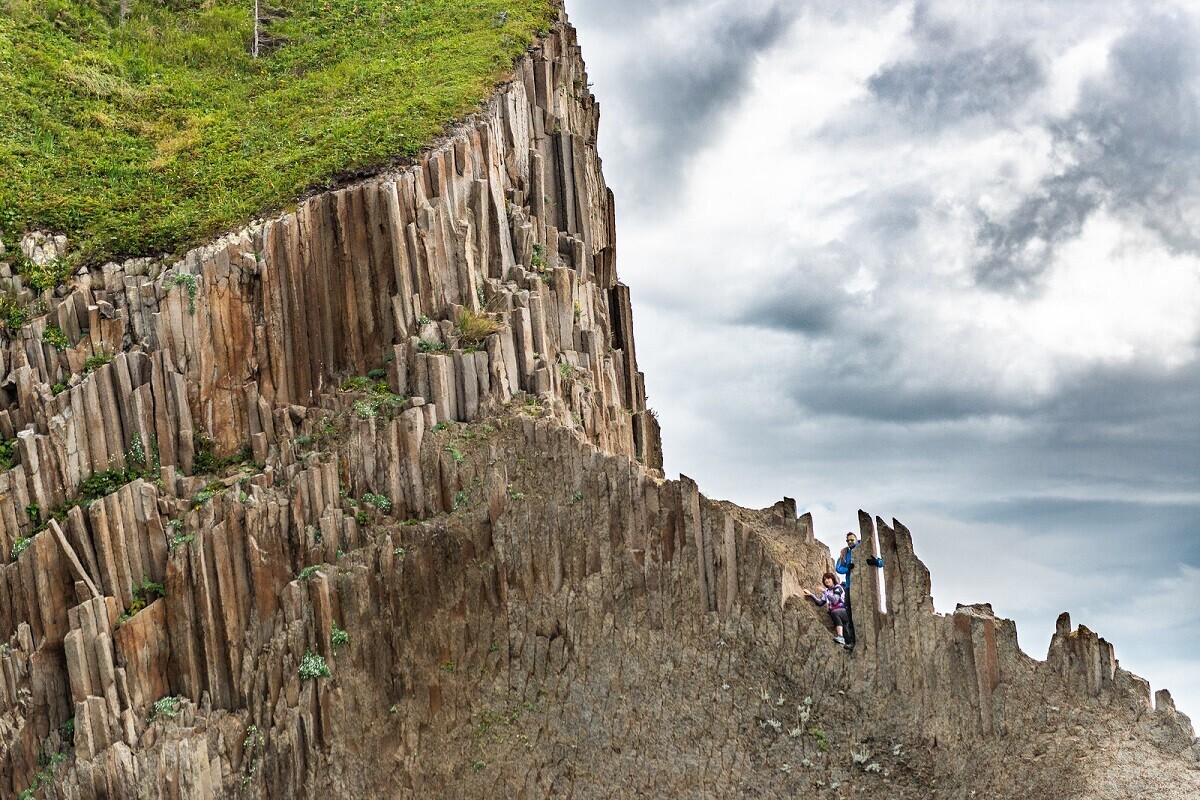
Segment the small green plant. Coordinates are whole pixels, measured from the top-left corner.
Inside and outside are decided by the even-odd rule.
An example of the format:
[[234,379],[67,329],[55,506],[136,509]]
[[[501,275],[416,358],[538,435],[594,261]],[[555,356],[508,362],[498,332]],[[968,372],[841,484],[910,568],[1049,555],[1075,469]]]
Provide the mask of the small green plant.
[[447,660],[440,665],[441,670],[450,673],[456,672],[456,663],[452,660]]
[[403,556],[406,552],[406,548],[402,547],[396,547],[393,551],[394,555]]
[[28,319],[28,307],[15,292],[10,291],[0,296],[0,321],[6,331],[15,332],[21,329],[26,323]]
[[310,650],[308,650],[302,659],[299,668],[299,674],[302,679],[309,680],[321,677],[331,677],[331,672],[324,658],[320,655]]
[[225,456],[217,456],[216,451],[216,444],[204,431],[199,431],[193,437],[193,473],[197,475],[217,474],[232,466],[249,462],[253,457],[252,450],[248,444],[232,454]]
[[242,777],[242,785],[243,789],[248,786],[260,762],[262,748],[265,746],[265,738],[256,725],[251,724],[246,727],[246,735],[243,741],[243,749],[245,756],[244,773]]
[[369,524],[370,518],[368,512],[361,510],[355,513],[355,519],[358,525],[365,526]]
[[71,346],[71,342],[62,329],[56,326],[48,326],[44,332],[41,340],[46,344],[61,352]]
[[391,500],[384,495],[368,493],[363,495],[362,500],[364,504],[372,505],[384,513],[390,512],[393,506]]
[[428,354],[444,352],[446,348],[445,344],[441,341],[429,339],[421,339],[418,343],[417,348],[418,352]]
[[182,530],[183,524],[182,520],[176,519],[170,521],[167,526],[168,532],[170,534],[169,545],[169,549],[173,550],[180,546],[193,542],[196,537],[194,533],[189,533],[185,534]]
[[449,453],[451,457],[456,464],[461,464],[464,459],[462,452],[458,448],[453,445],[450,445],[445,448],[445,452]]
[[437,432],[447,428],[450,425],[444,421],[440,421],[434,425],[431,429],[432,432]]
[[313,574],[324,566],[324,563],[307,566],[305,567],[298,573],[297,578],[302,581],[308,580]]
[[152,706],[150,716],[150,721],[161,719],[174,719],[178,717],[181,703],[181,698],[177,696],[164,697],[157,701]]
[[485,769],[487,765],[485,761],[481,760],[476,760],[472,765],[472,769],[475,771],[481,771]]
[[332,627],[331,636],[331,644],[335,646],[340,646],[347,645],[349,641],[349,636],[347,631],[340,628],[336,624]]
[[525,495],[522,492],[515,490],[510,484],[507,488],[507,495],[509,499],[517,501],[525,499]]
[[531,267],[539,273],[545,272],[548,266],[544,256],[544,246],[540,243],[533,243],[533,252],[531,258]]
[[809,728],[808,732],[821,751],[827,751],[829,748],[828,738],[826,732],[821,728],[817,726],[813,726]]
[[80,495],[84,501],[89,502],[111,494],[127,483],[136,478],[123,470],[106,470],[92,474],[80,484]]
[[354,410],[360,419],[368,419],[383,416],[388,419],[392,418],[408,404],[409,398],[403,395],[393,394],[385,382],[371,387],[372,395],[365,399],[359,400],[354,403]]
[[12,560],[15,561],[21,553],[29,547],[31,543],[31,538],[23,537],[18,536],[14,541],[12,546],[10,555]]
[[222,485],[220,488],[214,488],[210,483],[210,486],[199,492],[193,497],[191,505],[193,509],[200,507],[219,494],[225,489]]
[[17,443],[17,439],[5,440],[0,438],[0,472],[6,471],[12,468],[17,462],[18,451],[16,447]]
[[356,376],[346,379],[341,386],[341,390],[346,392],[359,391],[370,391],[373,381],[368,377]]
[[57,396],[63,392],[68,388],[66,384],[62,382],[57,382],[51,386],[51,391],[53,396]]
[[101,345],[100,350],[96,351],[94,350],[92,355],[87,358],[84,363],[84,370],[85,374],[90,373],[102,366],[111,362],[114,356],[105,345]]
[[387,373],[385,369],[379,368],[369,370],[366,377],[374,381],[381,381],[386,379]]
[[194,274],[180,272],[170,277],[164,282],[167,287],[185,287],[187,292],[188,300],[188,309],[189,315],[194,315],[196,307],[196,300],[198,292],[198,283],[197,278]]
[[420,315],[417,319],[417,323],[421,326],[425,326],[431,324],[431,321],[429,317],[425,315]]
[[139,434],[135,432],[131,438],[131,445],[128,452],[129,460],[138,464],[144,469],[148,466],[145,448]]
[[453,505],[454,510],[456,510],[467,505],[469,501],[467,493],[462,490],[458,490],[455,495]]
[[70,263],[62,259],[57,259],[41,264],[22,258],[18,264],[18,269],[24,276],[29,286],[39,293],[54,289],[69,277],[71,269]]
[[25,507],[25,512],[30,522],[35,528],[39,526],[42,520],[41,509],[39,504],[35,503],[31,503]]
[[166,592],[165,588],[162,584],[149,580],[148,576],[143,575],[142,581],[133,586],[133,596],[143,601],[143,605],[148,605],[158,599],[166,596]]

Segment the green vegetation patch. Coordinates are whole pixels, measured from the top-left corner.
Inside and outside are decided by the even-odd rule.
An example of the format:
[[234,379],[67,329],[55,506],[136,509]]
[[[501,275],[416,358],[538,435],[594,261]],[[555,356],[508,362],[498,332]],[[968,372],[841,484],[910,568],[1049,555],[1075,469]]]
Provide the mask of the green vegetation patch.
[[254,2],[175,0],[169,3],[129,0],[123,25],[118,0],[0,0],[0,221],[0,228],[10,245],[20,231],[41,227],[68,234],[88,261],[185,249],[262,211],[277,208],[342,173],[373,168],[395,158],[412,157],[453,121],[469,113],[554,16],[553,0],[285,0],[263,5],[265,54],[253,59]]

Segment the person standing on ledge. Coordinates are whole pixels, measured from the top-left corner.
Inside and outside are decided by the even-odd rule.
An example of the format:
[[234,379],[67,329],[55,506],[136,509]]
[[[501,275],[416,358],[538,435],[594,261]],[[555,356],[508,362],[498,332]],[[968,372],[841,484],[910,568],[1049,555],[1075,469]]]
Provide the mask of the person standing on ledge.
[[835,643],[846,645],[844,630],[847,625],[847,616],[845,607],[846,597],[844,587],[838,583],[833,573],[826,572],[823,576],[823,587],[822,596],[817,596],[806,588],[803,593],[820,606],[825,606],[835,627]]
[[[847,532],[846,537],[846,546],[841,552],[836,562],[835,569],[837,573],[845,576],[845,609],[848,623],[845,627],[845,647],[849,649],[853,648],[856,642],[856,638],[850,592],[851,574],[855,566],[853,558],[853,552],[858,542],[857,536],[852,532]],[[883,563],[881,558],[867,555],[864,559],[868,564],[882,569]]]

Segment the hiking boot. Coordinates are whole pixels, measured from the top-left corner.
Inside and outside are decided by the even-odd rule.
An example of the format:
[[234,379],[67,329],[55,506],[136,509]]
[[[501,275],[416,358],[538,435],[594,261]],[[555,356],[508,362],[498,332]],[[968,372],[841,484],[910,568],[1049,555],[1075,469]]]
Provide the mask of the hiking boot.
[[834,641],[839,644],[843,645],[847,644],[842,636],[836,636],[838,637],[834,637]]

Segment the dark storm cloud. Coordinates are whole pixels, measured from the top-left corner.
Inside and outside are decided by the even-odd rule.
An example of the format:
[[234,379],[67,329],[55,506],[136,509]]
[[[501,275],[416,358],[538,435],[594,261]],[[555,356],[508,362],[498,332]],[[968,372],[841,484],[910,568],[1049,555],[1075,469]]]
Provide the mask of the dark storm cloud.
[[1065,534],[1073,537],[1082,529],[1087,530],[1089,541],[1095,537],[1136,540],[1144,547],[1181,549],[1181,554],[1193,567],[1200,564],[1200,502],[1155,502],[1119,499],[1083,499],[1016,495],[1000,500],[963,506],[960,513],[965,521],[1008,525],[1017,524],[1026,529],[1038,531],[1042,535]]
[[1076,237],[1091,214],[1102,207],[1135,219],[1157,233],[1173,253],[1200,253],[1200,229],[1180,210],[1200,201],[1200,48],[1195,22],[1182,15],[1150,17],[1113,45],[1106,74],[1084,85],[1076,112],[1054,125],[1057,145],[1071,156],[1067,170],[1048,179],[1006,219],[981,218],[979,241],[986,252],[976,267],[977,281],[1000,290],[1029,289],[1048,268],[1059,245]]
[[781,280],[775,277],[761,287],[731,321],[750,326],[797,333],[809,337],[827,337],[844,328],[843,320],[852,317],[859,320],[846,330],[851,333],[869,323],[863,296],[848,291],[843,285],[861,268],[876,266],[886,282],[894,271],[891,264],[907,255],[911,247],[910,237],[919,232],[924,211],[931,202],[929,190],[920,186],[902,185],[870,194],[858,193],[830,207],[833,212],[854,211],[858,216],[847,228],[841,239],[818,247],[795,245],[790,250],[777,248],[770,258],[771,263],[787,263],[793,265]]
[[877,100],[900,111],[911,123],[931,128],[941,128],[971,116],[986,113],[1005,116],[1023,103],[1045,83],[1044,68],[1026,43],[996,42],[985,46],[945,52],[921,52],[921,57],[887,66],[869,79],[868,88]]
[[825,380],[805,384],[793,390],[792,399],[809,414],[893,423],[924,423],[954,421],[1025,413],[1026,409],[1013,401],[985,388],[970,388],[928,385],[918,381],[908,385],[894,369],[887,372],[873,370],[870,358],[842,359],[838,365],[830,363],[825,368],[842,374],[832,374]]
[[807,337],[822,337],[834,334],[840,326],[840,319],[854,301],[840,286],[846,276],[852,273],[859,254],[853,249],[839,242],[816,248],[800,248],[796,251],[773,255],[770,260],[792,264],[791,269],[780,279],[753,292],[752,299],[730,320],[736,324],[800,334]]

